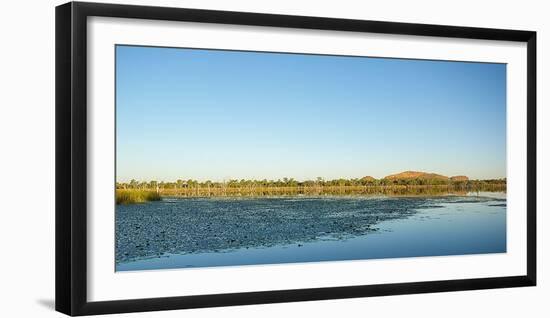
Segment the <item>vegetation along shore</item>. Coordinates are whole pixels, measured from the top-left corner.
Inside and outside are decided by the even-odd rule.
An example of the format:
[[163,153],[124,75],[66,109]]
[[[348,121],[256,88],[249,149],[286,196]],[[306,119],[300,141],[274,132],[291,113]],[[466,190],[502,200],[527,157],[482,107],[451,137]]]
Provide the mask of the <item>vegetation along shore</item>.
[[495,192],[501,192],[506,191],[506,179],[471,180],[466,176],[455,176],[449,177],[438,174],[414,171],[406,171],[379,179],[368,176],[355,179],[341,179],[325,180],[319,177],[313,180],[298,181],[292,178],[285,178],[277,180],[230,180],[222,182],[187,180],[180,179],[174,182],[140,181],[133,180],[127,183],[116,182],[116,204],[122,204],[138,203],[159,200],[163,197],[233,197],[250,196],[335,195],[378,195],[401,196],[428,195],[463,194],[482,191]]
[[151,201],[157,201],[161,200],[160,191],[153,190],[135,189],[116,189],[116,204],[122,204],[141,203]]

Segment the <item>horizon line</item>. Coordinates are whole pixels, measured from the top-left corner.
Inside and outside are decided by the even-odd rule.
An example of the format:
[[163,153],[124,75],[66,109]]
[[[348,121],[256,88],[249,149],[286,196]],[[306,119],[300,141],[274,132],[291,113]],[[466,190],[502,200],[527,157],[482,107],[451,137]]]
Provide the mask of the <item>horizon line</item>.
[[[324,181],[343,180],[360,180],[364,178],[372,178],[375,180],[380,180],[387,179],[388,177],[408,171],[403,171],[403,172],[391,174],[380,178],[377,178],[370,175],[365,175],[361,177],[345,178],[346,177],[336,178],[327,178],[320,176],[313,178],[297,179],[293,177],[285,176],[287,177],[269,178],[247,178],[229,177],[221,179],[192,178],[183,178],[183,177],[171,179],[153,178],[148,179],[142,178],[130,178],[123,180],[116,180],[117,183],[127,183],[133,180],[140,182],[152,182],[152,181],[168,183],[175,183],[179,180],[185,182],[189,181],[206,182],[225,183],[234,180],[239,181],[243,180],[250,181],[282,181],[286,178],[298,182],[315,181],[319,178]],[[506,176],[487,178],[470,178],[469,176],[460,174],[449,176],[442,175],[435,173],[425,173],[428,174],[434,174],[445,177],[449,179],[453,177],[460,177],[464,176],[473,181],[494,180],[508,179]],[[411,179],[417,179],[415,178],[408,178]]]

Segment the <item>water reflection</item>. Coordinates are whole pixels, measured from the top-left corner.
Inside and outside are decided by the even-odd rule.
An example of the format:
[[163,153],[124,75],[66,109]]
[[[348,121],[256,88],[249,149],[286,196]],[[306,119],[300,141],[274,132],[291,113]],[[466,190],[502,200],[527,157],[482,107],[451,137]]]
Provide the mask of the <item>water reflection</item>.
[[[505,210],[506,199],[475,196],[415,197],[325,197],[306,198],[204,199],[196,198],[167,200],[149,203],[116,207],[116,259],[118,270],[124,270],[124,264],[130,264],[142,259],[155,259],[165,266],[175,259],[173,255],[179,254],[187,257],[186,262],[194,255],[201,258],[185,265],[198,266],[214,255],[226,255],[202,266],[223,265],[223,259],[234,252],[247,254],[248,249],[253,255],[279,251],[281,246],[293,246],[302,247],[300,254],[318,243],[329,244],[346,241],[347,258],[327,248],[323,256],[311,257],[310,261],[332,259],[352,259],[357,252],[364,258],[376,257],[379,247],[373,247],[367,254],[364,249],[354,250],[353,245],[357,238],[376,237],[368,234],[380,233],[380,226],[389,222],[410,226],[409,220],[423,213],[450,209],[459,216],[477,211],[486,213],[487,209]],[[431,249],[427,246],[423,252],[388,246],[395,238],[409,233],[408,241],[421,239],[437,229],[427,229],[413,235],[398,226],[391,239],[385,238],[386,253],[400,255],[416,254],[420,255],[429,254]],[[249,255],[249,259],[240,259],[240,264],[271,262],[271,257],[263,255],[263,261]],[[470,225],[464,228],[458,221],[452,221],[452,228],[458,228],[459,232],[468,231]],[[469,240],[464,240],[462,244],[466,250],[475,250]],[[443,237],[433,237],[440,242],[445,241],[445,233],[438,233]],[[286,258],[301,259],[295,255]],[[170,258],[160,257],[172,254]],[[236,261],[229,261],[228,266]]]

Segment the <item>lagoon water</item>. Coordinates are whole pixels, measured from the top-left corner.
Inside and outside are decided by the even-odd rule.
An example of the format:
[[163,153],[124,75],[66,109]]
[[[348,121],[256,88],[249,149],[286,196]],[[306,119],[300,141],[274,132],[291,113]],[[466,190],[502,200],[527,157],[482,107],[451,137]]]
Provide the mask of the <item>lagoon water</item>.
[[306,197],[254,198],[170,198],[157,202],[129,205],[116,205],[116,271],[122,271],[198,267],[328,261],[429,256],[457,255],[506,252],[506,194],[480,193],[476,195],[425,197]]

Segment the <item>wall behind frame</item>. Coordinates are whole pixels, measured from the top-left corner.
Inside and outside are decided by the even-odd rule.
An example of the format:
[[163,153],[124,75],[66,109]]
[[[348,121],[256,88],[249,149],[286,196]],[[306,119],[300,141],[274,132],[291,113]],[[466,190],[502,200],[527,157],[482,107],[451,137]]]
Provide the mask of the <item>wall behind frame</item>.
[[[3,300],[0,312],[5,317],[62,317],[54,309],[54,96],[54,7],[65,1],[30,1],[10,2],[3,7],[1,20],[2,44],[0,63],[2,90],[0,96],[0,138],[2,155],[0,159],[0,191],[3,195],[3,203],[0,208],[0,240],[2,248],[2,261],[0,265],[0,296]],[[538,31],[538,179],[538,247],[538,287],[429,294],[268,305],[117,315],[110,317],[179,317],[184,314],[188,317],[277,317],[306,315],[316,317],[332,317],[349,314],[368,314],[397,317],[405,314],[410,317],[464,317],[468,316],[515,317],[520,316],[543,317],[550,313],[546,300],[550,290],[550,279],[545,270],[550,252],[540,247],[550,245],[550,233],[544,230],[550,219],[544,212],[550,210],[550,200],[544,197],[550,190],[542,181],[550,179],[550,169],[541,163],[550,160],[550,145],[542,143],[550,138],[550,127],[541,124],[550,121],[550,111],[541,106],[550,104],[550,93],[542,89],[550,80],[550,71],[545,56],[550,56],[550,24],[546,18],[545,2],[529,0],[513,2],[464,0],[459,2],[389,0],[372,2],[344,0],[339,1],[243,0],[200,0],[119,1],[111,0],[116,3],[171,6],[195,8],[348,18],[515,29],[524,29]]]

